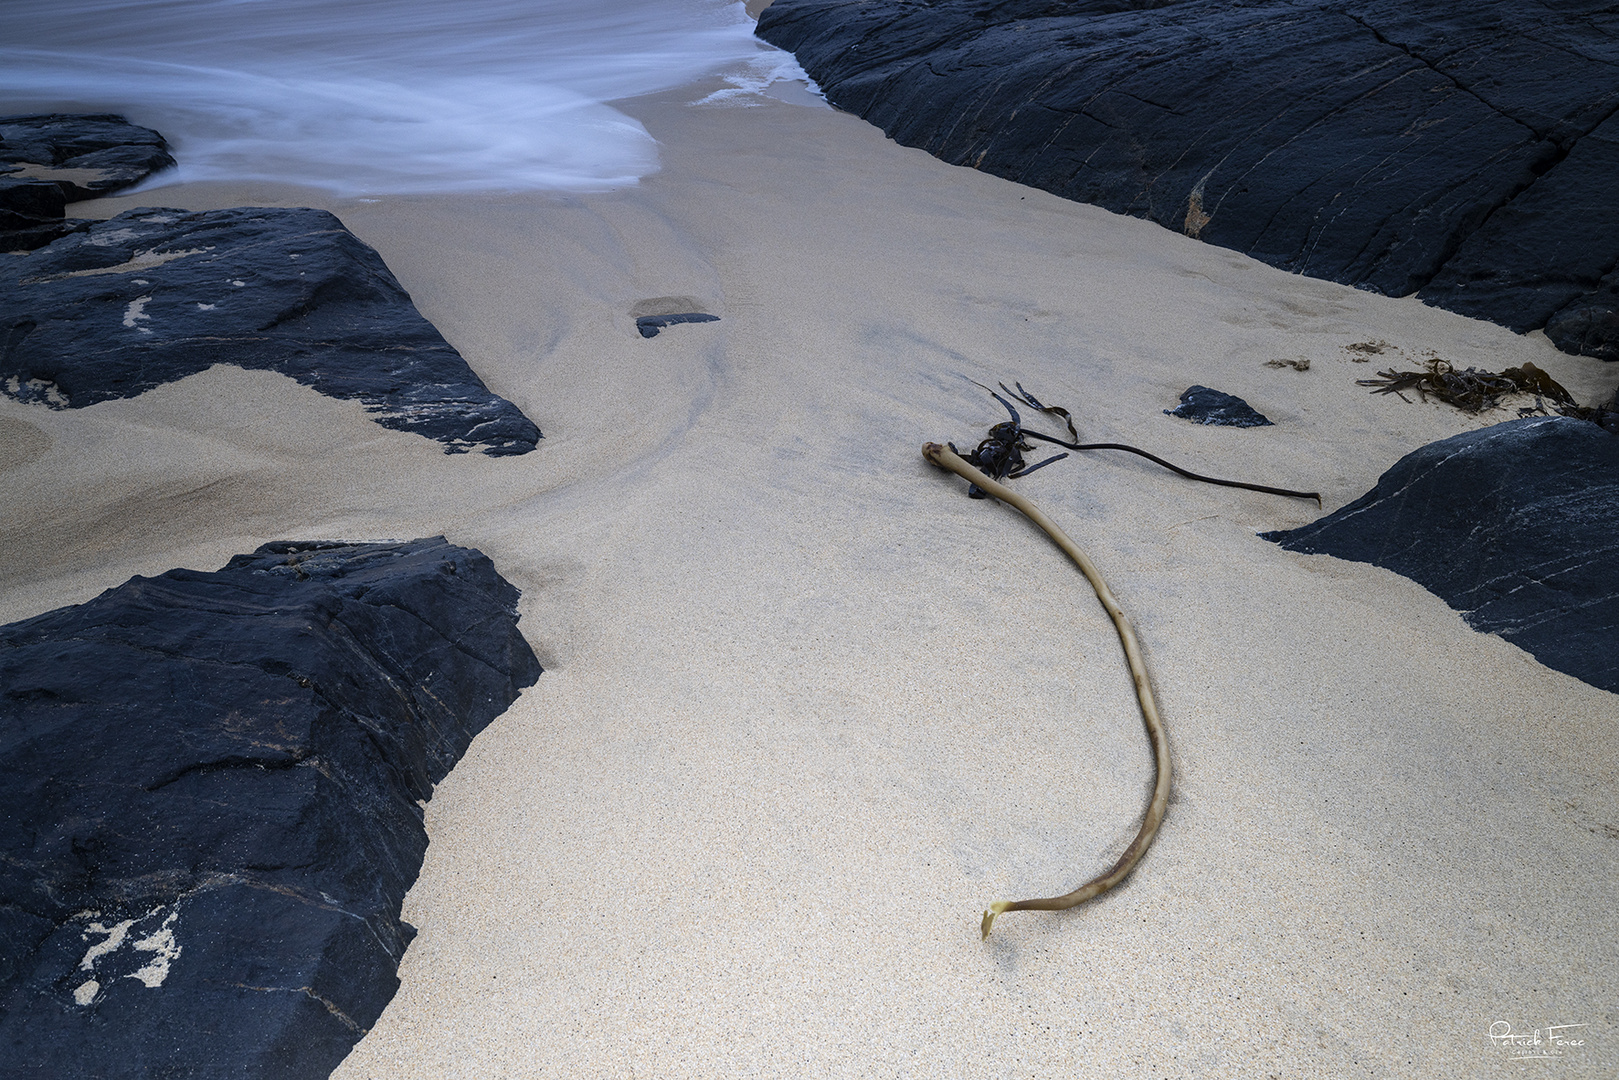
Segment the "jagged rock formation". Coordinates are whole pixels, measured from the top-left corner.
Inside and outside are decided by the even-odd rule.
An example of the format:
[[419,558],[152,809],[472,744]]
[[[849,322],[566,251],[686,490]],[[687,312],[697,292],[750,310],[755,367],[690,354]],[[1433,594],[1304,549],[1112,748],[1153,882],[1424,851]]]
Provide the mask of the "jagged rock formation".
[[490,393],[457,352],[418,311],[376,252],[357,239],[330,213],[313,209],[239,208],[204,212],[142,208],[85,227],[36,250],[0,260],[0,389],[14,397],[68,409],[131,396],[221,363],[279,371],[323,393],[364,402],[379,424],[440,440],[451,452],[479,448],[494,456],[532,451],[541,432],[513,403]]
[[1372,563],[1411,578],[1445,600],[1477,630],[1500,634],[1550,667],[1619,694],[1619,437],[1583,420],[1551,417],[1516,420],[1438,441],[1406,455],[1381,477],[1372,491],[1330,515],[1299,529],[1261,534],[1288,549]]
[[1415,293],[1430,303],[1525,331],[1541,327],[1564,350],[1619,360],[1619,204],[1610,193],[1619,162],[1619,9],[1603,0],[1524,4],[1504,0],[1414,4],[1397,0],[776,0],[759,16],[758,36],[793,53],[834,104],[943,159],[1152,221],[1286,269],[1398,296]]
[[540,675],[540,666],[516,627],[517,593],[480,553],[435,539],[401,543],[273,542],[213,573],[184,570],[133,580],[88,602],[0,628],[0,974],[0,1073],[7,1077],[194,1077],[325,1078],[379,1015],[398,987],[396,967],[414,932],[398,915],[427,847],[421,807],[478,733]]
[[84,220],[63,221],[65,203],[104,195],[137,184],[154,173],[176,165],[161,134],[129,123],[123,117],[105,114],[39,114],[0,117],[0,250],[33,249],[90,224]]

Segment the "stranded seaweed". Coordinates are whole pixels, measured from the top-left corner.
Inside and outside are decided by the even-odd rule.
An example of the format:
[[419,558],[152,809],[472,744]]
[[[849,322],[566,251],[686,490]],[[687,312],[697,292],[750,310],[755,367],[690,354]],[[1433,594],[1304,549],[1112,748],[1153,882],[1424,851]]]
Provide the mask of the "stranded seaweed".
[[981,936],[986,940],[997,916],[1012,910],[1066,910],[1107,891],[1123,880],[1141,859],[1154,838],[1166,812],[1171,784],[1171,767],[1166,733],[1157,711],[1145,665],[1133,628],[1096,568],[1069,537],[1029,501],[973,467],[947,447],[930,442],[923,447],[923,456],[932,464],[956,473],[982,492],[1014,507],[1045,531],[1082,571],[1115,624],[1131,671],[1145,725],[1153,750],[1156,775],[1153,794],[1139,831],[1126,850],[1109,870],[1062,896],[1014,901],[997,901],[982,915]]
[[[1013,506],[1041,528],[1082,571],[1116,627],[1132,676],[1146,730],[1153,749],[1155,772],[1153,793],[1137,835],[1111,868],[1062,896],[995,902],[982,914],[981,934],[986,940],[997,916],[1013,910],[1066,910],[1106,892],[1125,879],[1145,854],[1166,815],[1172,774],[1166,733],[1152,694],[1148,673],[1133,628],[1097,569],[1065,533],[1030,502],[999,481],[1022,476],[1066,457],[1066,452],[1028,466],[1022,454],[1035,449],[1029,438],[1077,451],[1108,449],[1133,452],[1193,480],[1287,496],[1320,499],[1319,495],[1200,476],[1131,446],[1107,443],[1081,444],[1071,413],[1059,406],[1046,406],[1019,384],[1014,391],[1000,384],[1005,396],[989,391],[1007,410],[1011,420],[997,424],[965,460],[953,445],[927,444],[923,448],[924,459],[969,481],[968,494],[976,498],[992,497]],[[1064,422],[1072,442],[1024,428],[1019,412],[1011,400]]]
[[[992,426],[987,436],[971,454],[964,455],[965,461],[998,480],[1023,476],[1070,455],[1059,454],[1031,466],[1025,466],[1021,453],[1034,450],[1028,439],[1034,439],[1076,451],[1113,450],[1128,452],[1145,458],[1180,475],[1200,482],[1290,497],[1312,499],[1321,505],[1321,495],[1316,492],[1304,492],[1205,476],[1191,472],[1141,449],[1124,444],[1104,443],[1080,444],[1071,414],[1064,407],[1043,405],[1018,383],[1016,393],[1001,383],[1000,388],[1009,397],[1028,407],[1062,419],[1074,441],[1070,442],[1022,427],[1021,417],[1010,401],[993,391],[989,391],[1009,412],[1012,420]],[[986,497],[979,485],[969,484],[968,495],[974,498]],[[959,456],[960,451],[951,443],[948,447]]]
[[1470,367],[1459,371],[1449,362],[1437,357],[1426,360],[1424,371],[1397,371],[1392,368],[1378,372],[1378,378],[1357,380],[1356,385],[1371,387],[1374,394],[1394,394],[1409,402],[1402,391],[1414,390],[1424,402],[1430,395],[1474,415],[1498,408],[1502,397],[1512,394],[1533,394],[1537,405],[1519,409],[1520,416],[1547,414],[1547,401],[1558,414],[1607,426],[1613,423],[1619,410],[1619,398],[1612,404],[1592,407],[1579,405],[1568,391],[1547,373],[1531,362],[1496,373]]

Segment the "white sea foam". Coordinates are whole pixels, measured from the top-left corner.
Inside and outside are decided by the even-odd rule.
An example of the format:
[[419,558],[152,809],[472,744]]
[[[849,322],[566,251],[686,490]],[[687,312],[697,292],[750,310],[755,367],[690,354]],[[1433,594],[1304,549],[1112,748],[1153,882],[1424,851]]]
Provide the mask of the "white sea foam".
[[[168,136],[181,165],[153,184],[202,179],[263,179],[315,185],[347,194],[495,189],[599,189],[633,182],[657,168],[657,146],[639,123],[605,102],[674,87],[706,75],[721,75],[745,97],[781,79],[805,78],[791,56],[757,41],[741,4],[720,0],[187,0],[7,0],[0,4],[0,114],[53,110],[119,112]],[[710,103],[734,101],[729,91]]]

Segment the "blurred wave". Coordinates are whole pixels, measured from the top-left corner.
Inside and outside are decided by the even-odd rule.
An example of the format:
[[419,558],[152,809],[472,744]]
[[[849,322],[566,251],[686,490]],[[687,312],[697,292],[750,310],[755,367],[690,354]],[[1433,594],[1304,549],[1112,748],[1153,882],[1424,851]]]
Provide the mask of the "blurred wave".
[[605,102],[675,87],[707,75],[721,75],[733,90],[709,96],[713,104],[760,92],[776,80],[806,78],[791,56],[756,40],[742,4],[715,0],[126,0],[4,0],[0,13],[0,114],[59,110],[117,112],[165,134],[181,164],[147,186],[194,180],[273,180],[323,187],[345,195],[466,190],[596,190],[630,183],[657,169],[656,145],[641,125]]

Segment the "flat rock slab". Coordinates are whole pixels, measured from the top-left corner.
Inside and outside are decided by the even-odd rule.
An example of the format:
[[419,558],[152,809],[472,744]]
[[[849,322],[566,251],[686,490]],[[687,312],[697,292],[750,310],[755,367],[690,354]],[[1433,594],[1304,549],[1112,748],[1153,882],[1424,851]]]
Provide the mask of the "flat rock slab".
[[1583,420],[1553,417],[1516,420],[1438,441],[1408,454],[1386,472],[1372,491],[1330,515],[1298,529],[1260,534],[1288,549],[1372,563],[1414,579],[1460,611],[1474,629],[1500,634],[1548,666],[1619,694],[1619,437]]
[[1194,385],[1180,395],[1180,404],[1174,410],[1164,410],[1165,414],[1208,425],[1243,427],[1269,426],[1274,423],[1254,409],[1242,398],[1199,385]]
[[0,629],[0,940],[0,1072],[9,1077],[326,1077],[379,1015],[397,988],[396,966],[415,931],[398,917],[427,847],[421,806],[479,732],[539,676],[541,667],[516,627],[518,594],[482,554],[435,538],[404,543],[273,542],[213,573],[181,570],[129,582],[87,602]]
[[329,396],[362,401],[379,424],[439,440],[453,453],[477,448],[496,456],[532,451],[541,432],[513,403],[490,393],[459,354],[417,310],[376,252],[350,234],[332,214],[316,209],[240,208],[203,212],[142,208],[90,226],[31,252],[0,258],[0,390],[16,398],[68,409],[131,396],[221,363],[279,371]]
[[1430,303],[1525,331],[1541,327],[1564,350],[1619,360],[1619,203],[1610,194],[1619,159],[1619,10],[1605,0],[1537,4],[1324,0],[928,0],[775,0],[758,18],[758,36],[793,53],[834,104],[943,159],[1164,225],[1283,268],[1396,296],[1416,293]]

